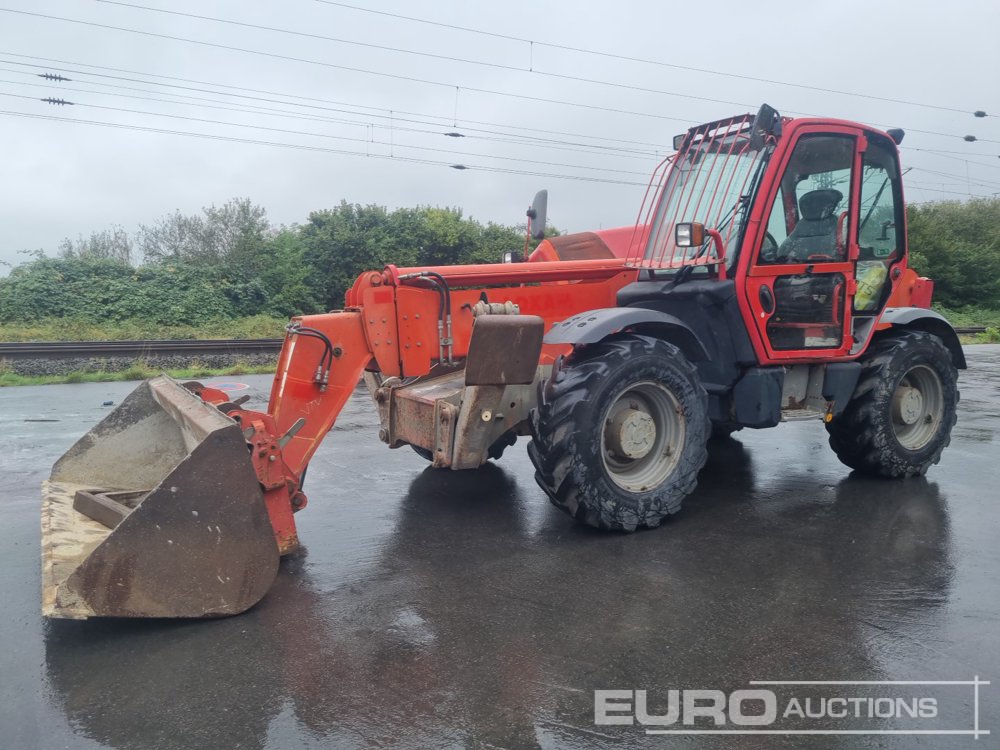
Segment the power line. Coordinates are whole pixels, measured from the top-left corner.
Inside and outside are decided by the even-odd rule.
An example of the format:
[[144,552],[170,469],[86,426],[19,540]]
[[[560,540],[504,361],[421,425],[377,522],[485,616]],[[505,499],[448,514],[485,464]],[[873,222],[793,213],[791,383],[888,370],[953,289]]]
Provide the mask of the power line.
[[[245,103],[242,107],[230,107],[220,104],[218,99],[165,92],[161,95],[176,97],[172,99],[165,99],[152,96],[142,96],[91,89],[85,89],[61,84],[56,87],[62,91],[86,93],[164,103],[199,107],[254,114],[271,114],[285,116],[289,118],[356,126],[361,127],[380,126],[382,125],[360,120],[351,120],[284,110]],[[162,93],[146,89],[119,85],[96,81],[80,81],[80,83],[120,90],[154,94]],[[34,81],[14,81],[0,80],[0,82],[18,85],[52,88]],[[37,77],[39,74],[26,71],[0,67],[0,72],[11,73],[18,75]],[[66,82],[74,79],[64,78]],[[422,131],[418,132],[438,132],[438,131]]]
[[[320,117],[270,108],[262,108],[263,112],[252,109],[225,106],[214,103],[203,103],[217,101],[201,97],[184,96],[188,98],[196,99],[198,103],[180,102],[174,100],[97,91],[62,85],[57,88],[66,91],[107,95],[176,105],[201,107],[219,110],[253,114],[266,114],[310,121],[331,122],[366,127],[377,127],[389,129],[394,127],[380,124]],[[534,163],[543,165],[603,171],[643,176],[647,173],[587,165],[580,165],[540,161],[536,159],[519,159],[502,155],[482,154],[471,152],[459,152],[465,155]],[[394,145],[383,141],[377,141],[373,138],[356,138],[272,128],[275,132],[282,132],[320,137],[337,138],[348,141],[369,143],[377,145]],[[972,180],[957,174],[942,172],[915,166],[915,169],[941,176],[950,177],[961,183],[974,183],[981,186],[1000,187],[1000,183],[992,183],[980,180]],[[138,114],[146,114],[154,116],[181,117],[173,115],[97,105],[84,105]],[[440,131],[434,131],[416,128],[395,127],[398,131],[425,134],[440,135]],[[401,147],[444,153],[456,153],[452,150],[408,145]],[[235,123],[227,123],[196,118],[182,118],[191,120],[246,127],[256,127]],[[103,83],[101,85],[133,91],[147,92],[148,90]],[[10,72],[37,77],[51,76],[51,74],[36,74],[29,71],[8,70]],[[40,86],[44,85],[36,82],[24,83],[0,79],[0,83],[11,83],[15,85]],[[908,185],[917,186],[920,184],[908,181]],[[60,81],[72,80],[59,76]],[[34,99],[38,97],[22,97]]]
[[[268,146],[389,160],[426,165],[445,166],[457,169],[469,169],[488,172],[585,181],[621,185],[644,186],[645,182],[598,178],[581,175],[556,174],[483,165],[470,165],[411,157],[327,148],[305,144],[293,144],[214,134],[183,131],[121,123],[115,123],[0,110],[1,115],[84,124],[145,132]],[[121,108],[66,102],[64,103],[135,114],[161,116],[216,125],[233,126],[300,135],[324,137],[355,142],[370,143],[364,139],[319,134],[174,115],[146,112]],[[527,161],[548,166],[559,166],[573,168],[588,168],[578,166],[481,154],[459,154],[440,149],[373,141],[375,145],[448,153],[463,156],[494,158],[509,161]],[[917,190],[974,197],[971,191],[954,191],[941,188],[924,187],[919,183],[907,183]],[[37,100],[36,97],[0,92],[0,96]],[[961,180],[961,176],[947,173],[938,173],[921,168],[913,168],[933,173]],[[979,187],[1000,187],[1000,185],[969,181]],[[642,174],[621,170],[604,170],[629,174]]]
[[[245,48],[131,28],[7,8],[0,8],[0,11],[64,22],[182,42],[231,51],[320,66],[429,85],[538,102],[634,116],[689,123],[691,120],[645,112],[626,110],[587,103],[547,98],[448,83],[429,79],[371,70],[253,49]],[[514,70],[559,78],[631,90],[723,104],[754,108],[754,104],[696,96],[626,84],[542,71],[501,66]],[[115,4],[133,8],[246,26],[284,33],[301,35],[337,41],[346,41],[341,39],[274,27],[255,25],[229,19],[222,19],[125,3],[117,2]],[[426,54],[411,50],[351,41],[347,43],[378,47],[396,52]],[[947,133],[909,128],[910,132],[941,136],[947,138],[965,138]],[[456,62],[473,62],[463,58],[435,55]],[[805,112],[794,113],[814,117],[818,115]],[[977,140],[993,143],[1000,142],[984,138]],[[827,90],[834,93],[846,93],[832,90]],[[484,65],[494,65],[480,61]]]
[[[547,166],[552,166],[575,169],[583,169],[645,177],[648,173],[595,166],[549,162],[532,159],[468,152],[461,152],[449,149],[393,143],[362,138],[279,128],[235,122],[231,122],[166,113],[161,113],[95,104],[44,99],[47,103],[68,104],[95,109],[168,118],[215,125],[220,125],[287,134],[298,135],[351,142],[386,146],[449,154],[455,156],[469,156],[519,162],[525,162]],[[39,101],[38,97],[10,93],[0,91],[0,96],[4,96]]]
[[[126,81],[190,91],[194,91],[222,96],[275,103],[298,107],[385,119],[391,121],[394,128],[397,122],[405,122],[438,127],[448,127],[438,123],[404,117],[399,115],[408,115],[432,119],[448,119],[442,116],[411,112],[404,110],[391,110],[383,108],[312,97],[306,97],[285,92],[276,92],[239,86],[133,70],[23,54],[6,51],[1,53],[16,57],[53,63],[105,70],[195,84],[258,94],[265,94],[270,97],[252,96],[208,89],[133,78],[64,68],[58,69],[72,74]],[[462,130],[474,133],[484,133],[518,139],[513,141],[479,135],[469,136],[489,140],[512,143],[519,145],[532,145],[532,141],[536,141],[540,144],[549,144],[547,148],[585,153],[592,153],[591,149],[615,151],[622,158],[640,159],[645,162],[647,157],[652,156],[659,157],[667,148],[659,144],[560,131],[555,131],[516,125],[462,119]],[[627,144],[652,146],[658,149],[654,152],[577,142],[568,142],[564,139],[548,139],[465,125],[464,123],[471,123],[501,127],[586,139],[598,139]],[[354,110],[323,106],[315,102],[353,107],[357,109],[374,110],[390,114],[379,114],[371,112],[358,112]],[[952,153],[934,149],[927,149],[903,145],[904,150],[936,154]],[[971,164],[1000,170],[1000,165],[985,164],[977,161],[944,156],[959,161],[967,161]],[[270,98],[274,96],[305,100],[310,103],[303,104]],[[10,60],[6,63],[28,67],[36,67],[33,64]],[[90,82],[95,84],[112,88],[119,88],[115,85],[99,82]],[[189,95],[171,94],[204,101],[202,97],[193,97]],[[933,134],[952,138],[956,136],[929,131]],[[588,149],[583,150],[567,145],[568,143]],[[910,132],[927,132],[910,128]],[[121,87],[130,90],[139,90],[128,87]],[[644,156],[636,156],[632,154],[641,154]]]
[[[541,41],[405,15],[328,0],[316,0],[325,4],[362,12],[497,38],[543,47],[669,68],[776,85],[780,85],[825,93],[830,93],[910,106],[967,114],[974,114],[971,110],[868,94],[827,88],[805,84],[758,77],[736,73],[683,65],[567,45]],[[116,1],[114,4],[127,5]],[[103,3],[110,0],[98,0]]]
[[908,147],[908,150],[927,153],[952,160],[965,163],[971,165],[993,169],[1000,169],[1000,164],[989,164],[956,156],[952,156],[947,153],[934,150],[914,147]]
[[[456,155],[498,159],[504,161],[526,162],[546,166],[594,170],[645,177],[646,172],[641,172],[596,166],[540,161],[536,159],[529,159],[471,152],[461,152],[449,149],[403,144],[399,144],[371,139],[295,130],[216,120],[165,113],[161,113],[95,104],[88,104],[61,100],[41,99],[50,103],[62,103],[112,111],[162,117],[212,124],[323,138],[376,145],[389,146]],[[922,167],[912,167],[913,170],[935,175],[952,178],[958,181],[983,187],[1000,187],[1000,183],[974,179],[953,173],[943,172]],[[0,92],[2,96],[35,100],[40,98],[6,92]],[[244,110],[222,107],[217,108],[240,112]],[[178,103],[165,100],[153,100],[173,104]],[[17,83],[0,79],[0,83]],[[68,87],[60,86],[59,88],[80,91]],[[909,186],[917,183],[908,182]]]
[[[241,127],[248,127],[292,134],[331,138],[374,145],[393,146],[392,142],[378,141],[373,138],[356,138],[276,128],[271,128],[197,118],[98,105],[84,105],[116,111],[154,116],[160,116]],[[594,170],[643,176],[647,173],[618,169],[593,166],[540,161],[536,159],[521,159],[499,155],[458,152],[466,155],[534,163],[543,165]],[[329,121],[366,127],[381,127],[390,129],[394,126],[380,125],[373,123],[340,120],[333,118],[316,117],[269,108],[265,108],[264,114],[274,114],[295,119],[303,119],[311,121]],[[257,111],[211,104],[180,102],[164,99],[113,93],[109,95],[186,106],[193,106],[252,114],[262,114]],[[951,173],[940,172],[918,167],[929,173],[952,178],[960,182],[971,183],[988,187],[1000,187],[1000,184],[991,183]],[[455,154],[454,150],[403,144],[399,147],[442,153]],[[103,92],[60,85],[61,90],[108,95],[107,92]],[[399,131],[439,135],[440,131],[431,131],[414,128],[396,127]],[[22,71],[9,71],[21,74],[44,77],[51,74],[38,74]],[[109,84],[98,84],[118,88],[122,88],[132,91],[147,91],[131,87],[122,87]],[[1,81],[18,85],[40,86],[44,84]],[[203,102],[216,101],[188,95],[181,95]],[[21,98],[37,99],[37,97],[22,97]],[[521,145],[532,145],[519,142],[515,142]],[[916,183],[908,182],[907,184],[917,186]],[[10,96],[20,96],[13,94],[6,94]],[[70,80],[59,76],[64,80]]]
[[[10,52],[0,52],[14,57],[118,72],[243,91],[304,100],[311,103],[304,104],[254,96],[242,95],[164,83],[157,81],[147,81],[119,76],[60,68],[64,72],[147,84],[233,97],[284,104],[299,107],[384,118],[390,115],[362,113],[346,109],[335,109],[315,104],[319,102],[393,114],[393,120],[412,122],[440,127],[453,127],[439,123],[416,120],[404,120],[398,115],[408,115],[456,123],[451,117],[392,109],[271,91],[165,75],[22,54]],[[460,118],[458,122],[529,131],[553,135],[653,147],[655,151],[622,148],[608,145],[581,143],[574,144],[590,148],[659,156],[671,149],[660,144],[561,131],[546,130],[532,127],[464,119]],[[563,144],[568,142],[564,139],[548,139],[463,125],[462,130]],[[37,65],[14,61],[3,61],[10,64],[32,67]]]
[[977,195],[967,191],[957,191],[934,188],[913,186],[913,189],[919,191],[958,195],[973,198],[987,198],[991,196]]
[[921,167],[913,167],[913,170],[923,172],[929,175],[952,178],[961,183],[966,184],[973,184],[984,187],[993,188],[1000,188],[1000,182],[973,178],[969,176],[952,173],[933,170]]
[[297,144],[244,138],[233,136],[158,128],[122,123],[107,122],[12,111],[0,110],[0,115],[42,120],[65,122],[120,129],[247,144],[360,157],[426,165],[441,166],[455,169],[581,181],[614,185],[637,186],[644,187],[648,183],[577,175],[540,172],[476,164],[466,164],[386,154],[369,153],[304,144]]
[[[83,75],[135,82],[190,91],[194,91],[250,100],[270,102],[312,109],[364,116],[390,120],[394,123],[399,122],[406,122],[451,129],[452,125],[443,125],[439,123],[402,117],[399,115],[410,114],[420,117],[444,119],[437,116],[391,109],[354,104],[347,104],[343,105],[363,109],[375,110],[388,114],[379,114],[372,112],[359,112],[349,109],[333,108],[316,104],[302,104],[295,102],[289,102],[277,99],[237,94],[221,91],[164,83],[156,81],[144,81],[139,79],[95,73],[88,71],[77,71],[66,68],[58,68],[64,71],[78,75]],[[574,143],[564,140],[548,139],[480,128],[462,126],[462,130],[474,133],[483,133],[500,135],[524,140],[515,142],[527,145],[535,142],[555,144],[551,147],[563,150],[578,150],[567,148],[558,144]],[[625,154],[625,158],[640,158],[628,155],[633,154],[641,154],[643,159],[655,156],[660,156],[664,152],[634,149],[625,149],[618,147],[584,143],[574,144],[588,149],[603,150]],[[88,67],[93,67],[134,73],[138,75],[145,75],[208,85],[247,91],[260,91],[255,89],[199,81],[156,74],[139,72],[101,66],[91,66],[85,63],[68,63]],[[290,94],[276,93],[274,95],[305,99],[312,102],[326,102],[331,100],[306,97]],[[37,66],[15,61],[0,60],[1,62],[35,68]],[[483,138],[487,140],[499,140],[477,135],[467,135],[466,137]],[[110,85],[98,82],[86,81],[89,83],[111,87]],[[585,138],[596,136],[578,135]],[[0,53],[21,56],[14,53]],[[341,102],[329,102],[337,105]],[[516,129],[520,126],[508,126]],[[587,151],[584,153],[594,153],[594,151]],[[499,124],[498,127],[508,127]],[[274,93],[264,91],[260,93]]]
[[[121,27],[113,27],[72,19],[67,19],[58,17],[48,16],[41,14],[32,13],[20,11],[11,11],[9,12],[22,13],[26,15],[38,16],[46,18],[52,18],[56,20],[62,20],[74,23],[80,23],[85,25],[96,26],[131,32],[145,35],[175,39],[182,41],[186,41],[198,44],[221,47],[224,49],[229,49],[237,51],[248,52],[254,54],[261,54],[274,57],[287,57],[285,56],[277,55],[256,50],[246,50],[239,48],[235,48],[222,45],[216,45],[212,43],[202,42],[198,40],[191,40],[179,37],[173,37],[140,30],[120,28]],[[105,107],[105,108],[113,110],[158,116],[177,117],[181,119],[186,119],[207,122],[212,122],[212,121],[199,118],[187,118],[175,115],[165,115],[161,113],[145,113],[134,110],[129,110],[121,108]],[[596,169],[593,167],[578,167],[578,165],[570,165],[558,163],[544,162],[539,162],[536,160],[531,160],[521,159],[520,161],[531,161],[534,163],[542,163],[551,166],[559,166],[573,168]],[[391,77],[402,78],[405,80],[415,80],[440,85],[446,85],[450,86],[450,84],[443,84],[439,82],[429,81],[425,81],[422,79],[411,79],[390,74],[378,73],[373,74],[387,76]],[[320,134],[303,133],[302,131],[291,131],[282,129],[270,128],[265,128],[273,131],[307,135],[319,136]],[[435,151],[445,153],[456,153],[446,149],[437,149],[425,147],[413,146],[406,146],[406,148],[411,148]],[[468,90],[481,91],[485,91],[488,93],[497,93],[502,95],[515,96],[521,96],[507,93],[508,92],[490,92],[489,90],[475,89],[470,89]],[[248,126],[237,123],[226,123],[218,121],[213,121],[219,124],[246,127],[260,127],[258,126]],[[607,171],[611,171],[628,174],[641,174],[643,173],[631,172],[624,170],[605,170]],[[301,61],[321,65],[327,65],[327,64],[319,61],[303,60]],[[363,142],[375,142],[374,140],[360,139],[347,139]],[[485,156],[488,158],[508,158],[500,156],[496,157],[480,154],[476,156]],[[306,106],[287,102],[280,102],[284,104],[292,104],[292,106]],[[84,75],[90,75],[97,76],[101,74],[85,72]],[[583,105],[576,103],[570,102],[571,105],[576,106],[591,106],[589,105]],[[513,134],[513,137],[520,138],[526,138],[526,136],[522,136],[517,134]],[[221,95],[230,96],[236,96],[225,92],[221,92]],[[589,144],[581,144],[591,148],[596,148],[596,146]],[[531,145],[528,143],[524,143],[520,141],[515,142],[524,145]],[[946,134],[937,134],[949,137],[957,137]],[[170,85],[168,84],[159,84],[158,82],[150,82],[158,85]],[[386,117],[383,115],[367,115],[369,116]],[[413,132],[420,132],[419,130],[413,129],[409,129]],[[681,119],[679,118],[660,118],[663,119]],[[389,118],[392,119],[394,115],[390,114]],[[382,145],[392,145],[379,142]],[[288,58],[290,59],[299,60],[299,58]],[[656,115],[650,115],[648,116],[661,117]],[[220,92],[208,92],[211,93],[215,93],[220,94]],[[985,164],[981,166],[993,166]],[[334,67],[345,67],[343,66],[331,66]],[[92,106],[96,106],[100,107],[100,105],[89,105]],[[971,162],[975,164],[980,164],[977,162]],[[621,112],[623,110],[613,110]],[[373,72],[371,71],[361,71],[364,72]],[[166,76],[157,76],[161,78]],[[586,138],[591,136],[582,136]],[[107,84],[98,84],[101,85],[109,85]],[[100,66],[92,66],[96,68]],[[373,108],[369,107],[369,109],[377,109]],[[237,112],[241,110],[233,110]],[[359,114],[355,112],[351,114]],[[641,115],[645,113],[637,113]],[[134,6],[137,7],[144,7],[142,6]],[[17,64],[24,64],[22,63],[14,63]],[[171,103],[178,103],[176,102],[168,102]],[[917,132],[924,132],[922,131],[914,131]]]
[[[60,90],[157,102],[175,105],[189,106],[251,114],[264,114],[298,120],[328,122],[395,131],[438,136],[447,135],[443,131],[401,126],[396,122],[420,122],[404,118],[396,118],[391,115],[364,115],[371,117],[380,117],[391,121],[387,124],[371,122],[354,121],[311,115],[265,107],[259,107],[248,109],[201,102],[214,102],[218,100],[181,95],[198,101],[196,103],[110,92],[59,85]],[[591,155],[604,156],[608,155],[598,151],[524,140],[515,140],[472,134],[464,137],[474,139],[515,145],[575,152]],[[147,90],[98,82],[86,82],[95,85],[128,90],[152,93]],[[629,158],[640,159],[646,164],[655,154],[649,153],[644,157],[614,154],[617,158]],[[44,85],[33,82],[29,83],[3,80],[2,82],[18,85],[37,86]],[[7,71],[21,74],[35,75],[21,71]]]
[[390,46],[270,26],[249,23],[233,19],[227,19],[110,0],[95,0],[102,3],[177,16],[238,26],[362,47],[447,61],[476,65],[515,72],[526,73],[612,87],[694,100],[738,106],[755,106],[750,104],[643,87],[615,82],[556,73],[542,70],[532,66],[524,67]]
[[0,12],[5,12],[77,24],[92,27],[118,31],[152,37],[195,44],[208,47],[290,61],[405,81],[413,83],[419,83],[452,89],[458,88],[462,90],[543,103],[575,107],[589,110],[687,123],[689,120],[652,113],[627,110],[579,102],[575,102],[467,86],[404,75],[388,73],[276,53],[227,45],[154,32],[26,11],[6,8],[0,8]]
[[[432,53],[335,37],[289,29],[249,23],[233,19],[227,19],[141,5],[113,0],[96,0],[98,2],[136,9],[280,33],[376,49],[398,53],[415,55],[455,62],[478,65],[517,72],[522,72],[565,80],[601,85],[644,93],[650,93],[706,102],[753,108],[755,104],[681,93],[628,84],[542,70],[532,65],[527,68],[436,53]],[[911,132],[919,132],[953,138],[967,138],[970,136],[959,136],[931,131],[919,131],[911,128]],[[896,103],[911,104],[915,103],[881,97],[868,97]],[[916,104],[922,106],[960,112],[966,111],[932,105]],[[851,93],[813,87],[807,87],[830,93]],[[549,45],[558,48],[582,51],[576,48]],[[758,79],[768,83],[782,83],[763,79]],[[987,142],[1000,142],[987,139],[975,139]],[[809,113],[796,113],[814,116]]]
[[965,151],[946,150],[936,149],[928,149],[920,148],[915,150],[923,151],[936,154],[954,154],[963,156],[963,161],[968,160],[968,157],[973,156],[985,157],[987,158],[994,155],[988,154],[982,154],[978,153],[974,154],[970,154]]

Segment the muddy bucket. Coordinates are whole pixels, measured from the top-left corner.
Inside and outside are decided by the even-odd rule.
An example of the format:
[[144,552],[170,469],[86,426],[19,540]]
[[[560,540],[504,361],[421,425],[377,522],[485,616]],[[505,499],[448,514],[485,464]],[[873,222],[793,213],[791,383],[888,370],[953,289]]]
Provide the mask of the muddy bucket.
[[277,572],[279,552],[244,437],[236,423],[165,375],[145,381],[55,464],[50,479],[42,486],[42,611],[46,617],[80,619],[95,616],[134,617],[206,617],[236,614],[250,608],[266,594]]

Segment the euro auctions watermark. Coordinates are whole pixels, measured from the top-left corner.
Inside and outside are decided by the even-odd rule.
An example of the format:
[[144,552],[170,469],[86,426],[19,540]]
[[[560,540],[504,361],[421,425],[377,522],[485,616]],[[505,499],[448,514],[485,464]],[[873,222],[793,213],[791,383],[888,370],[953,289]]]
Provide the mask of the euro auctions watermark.
[[901,681],[750,680],[746,687],[734,690],[706,689],[668,689],[654,692],[641,689],[600,689],[594,691],[594,723],[600,726],[634,726],[651,735],[964,735],[976,740],[991,735],[980,723],[980,691],[991,683],[976,676],[971,680]]

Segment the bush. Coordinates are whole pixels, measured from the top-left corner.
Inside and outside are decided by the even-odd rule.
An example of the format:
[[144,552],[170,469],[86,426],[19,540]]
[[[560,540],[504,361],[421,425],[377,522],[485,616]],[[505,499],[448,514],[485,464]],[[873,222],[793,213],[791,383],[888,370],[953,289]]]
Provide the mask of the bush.
[[977,338],[980,343],[992,343],[990,344],[1000,343],[1000,328],[994,327],[987,327],[985,333],[979,335]]

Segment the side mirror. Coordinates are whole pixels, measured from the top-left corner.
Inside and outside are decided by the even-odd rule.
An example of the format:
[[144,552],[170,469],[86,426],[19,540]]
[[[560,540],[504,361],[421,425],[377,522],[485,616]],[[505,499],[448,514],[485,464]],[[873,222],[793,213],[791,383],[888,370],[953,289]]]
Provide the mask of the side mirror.
[[523,258],[522,254],[518,251],[508,251],[503,254],[503,263],[518,263],[522,262]]
[[547,190],[541,190],[535,196],[530,207],[527,212],[529,223],[528,227],[531,238],[538,240],[543,239],[545,235],[545,231],[547,215]]
[[766,103],[762,104],[751,125],[749,146],[751,150],[758,151],[762,149],[767,135],[779,136],[781,132],[781,118],[779,113],[772,107]]
[[695,222],[691,223],[678,223],[675,227],[675,242],[678,247],[702,247],[705,243],[705,229],[703,224]]

